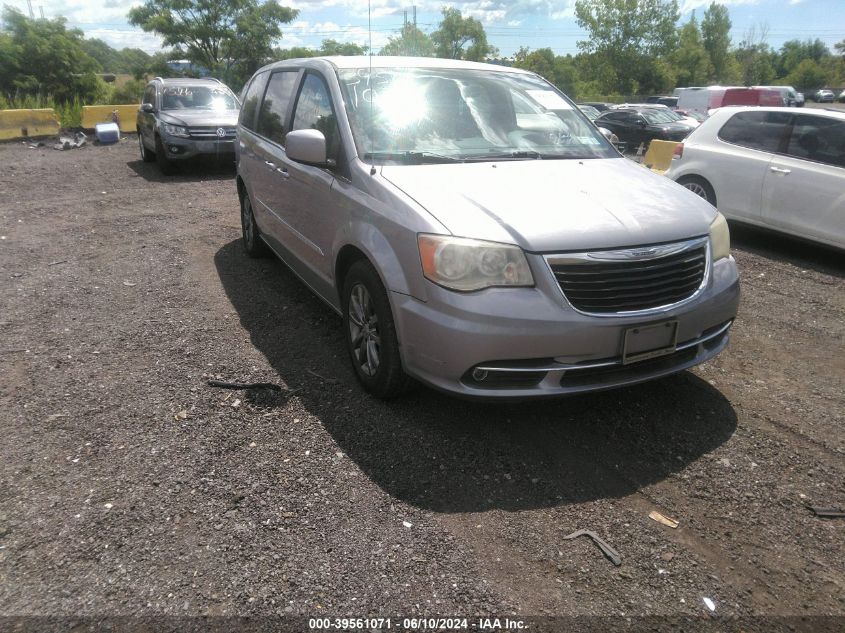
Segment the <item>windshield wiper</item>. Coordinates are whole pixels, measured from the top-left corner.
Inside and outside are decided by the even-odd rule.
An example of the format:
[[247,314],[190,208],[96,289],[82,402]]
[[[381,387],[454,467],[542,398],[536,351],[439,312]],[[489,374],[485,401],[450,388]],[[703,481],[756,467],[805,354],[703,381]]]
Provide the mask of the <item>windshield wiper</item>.
[[370,159],[399,161],[411,164],[439,163],[458,162],[463,162],[462,158],[425,151],[376,151],[374,152],[368,152],[363,155],[364,160],[372,160]]
[[519,159],[542,159],[546,156],[534,150],[515,150],[513,151],[507,151],[483,154],[477,154],[467,155],[463,158],[468,162],[475,161]]

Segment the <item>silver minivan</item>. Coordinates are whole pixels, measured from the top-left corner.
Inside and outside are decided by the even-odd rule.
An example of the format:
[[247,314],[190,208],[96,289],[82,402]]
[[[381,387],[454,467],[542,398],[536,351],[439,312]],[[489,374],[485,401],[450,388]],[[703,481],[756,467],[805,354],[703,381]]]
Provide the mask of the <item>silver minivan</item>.
[[379,397],[397,396],[415,379],[451,394],[482,398],[525,398],[563,395],[627,385],[674,373],[712,358],[724,348],[738,307],[739,286],[725,219],[708,203],[686,189],[622,157],[568,98],[536,74],[513,68],[441,59],[389,57],[338,57],[288,60],[261,68],[245,87],[237,135],[237,182],[246,252],[253,257],[273,252],[343,319],[346,342],[357,377],[366,390]]

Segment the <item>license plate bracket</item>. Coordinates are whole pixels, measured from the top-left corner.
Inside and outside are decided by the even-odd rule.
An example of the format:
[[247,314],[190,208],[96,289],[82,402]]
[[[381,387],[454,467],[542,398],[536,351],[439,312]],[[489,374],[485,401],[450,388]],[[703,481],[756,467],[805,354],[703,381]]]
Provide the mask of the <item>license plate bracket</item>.
[[624,332],[622,362],[626,365],[670,354],[676,352],[678,324],[677,319],[658,323],[629,328]]

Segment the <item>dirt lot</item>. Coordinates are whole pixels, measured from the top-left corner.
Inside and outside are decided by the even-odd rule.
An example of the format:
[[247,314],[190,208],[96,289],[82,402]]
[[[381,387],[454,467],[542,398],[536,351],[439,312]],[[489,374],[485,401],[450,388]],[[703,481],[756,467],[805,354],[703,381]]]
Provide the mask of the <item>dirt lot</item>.
[[[744,296],[729,350],[704,367],[637,388],[543,403],[495,406],[456,401],[421,387],[407,399],[383,404],[361,393],[346,359],[338,319],[276,260],[249,260],[242,252],[233,172],[204,164],[167,179],[139,160],[134,136],[118,145],[61,152],[9,144],[0,146],[0,539],[0,614],[11,615],[546,615],[660,616],[645,620],[656,628],[674,618],[827,615],[835,628],[845,623],[845,520],[815,518],[806,505],[845,505],[845,264],[839,255],[748,230],[734,232]],[[278,384],[299,390],[292,396],[266,390],[230,391],[207,387],[206,378]],[[561,540],[577,528],[595,530],[620,552],[624,563],[615,568],[588,539]],[[647,518],[652,509],[681,521],[675,531]],[[780,620],[746,620],[745,630],[772,630]]]

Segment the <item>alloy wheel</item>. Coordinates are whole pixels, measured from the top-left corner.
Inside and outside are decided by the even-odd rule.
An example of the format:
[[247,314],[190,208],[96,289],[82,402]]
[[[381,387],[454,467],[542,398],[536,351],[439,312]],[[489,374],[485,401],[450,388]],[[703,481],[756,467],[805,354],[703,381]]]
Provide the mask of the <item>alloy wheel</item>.
[[378,370],[380,362],[380,351],[381,341],[378,325],[378,319],[369,293],[363,284],[358,283],[352,286],[349,303],[349,322],[350,334],[355,361],[363,373],[368,376],[374,376]]

